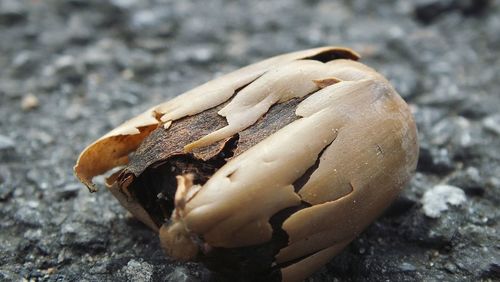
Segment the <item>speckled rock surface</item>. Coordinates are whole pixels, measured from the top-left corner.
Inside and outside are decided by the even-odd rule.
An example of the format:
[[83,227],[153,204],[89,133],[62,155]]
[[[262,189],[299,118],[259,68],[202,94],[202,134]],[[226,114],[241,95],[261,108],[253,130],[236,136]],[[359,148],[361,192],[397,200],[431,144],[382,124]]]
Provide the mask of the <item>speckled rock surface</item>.
[[[437,0],[399,1],[357,1],[287,0],[266,1],[76,0],[1,0],[0,6],[0,217],[0,280],[71,281],[204,281],[208,272],[198,265],[177,263],[164,256],[155,235],[125,212],[105,189],[91,195],[73,176],[71,169],[80,150],[90,142],[126,119],[156,104],[228,71],[276,54],[324,45],[341,45],[350,47],[361,53],[364,61],[386,75],[412,107],[420,131],[421,153],[417,174],[396,203],[343,252],[308,281],[492,281],[500,279],[500,78],[500,6],[498,1]],[[455,205],[444,203],[449,197],[431,200],[433,207],[447,207],[429,217],[423,209],[435,186],[448,185],[466,199]]]

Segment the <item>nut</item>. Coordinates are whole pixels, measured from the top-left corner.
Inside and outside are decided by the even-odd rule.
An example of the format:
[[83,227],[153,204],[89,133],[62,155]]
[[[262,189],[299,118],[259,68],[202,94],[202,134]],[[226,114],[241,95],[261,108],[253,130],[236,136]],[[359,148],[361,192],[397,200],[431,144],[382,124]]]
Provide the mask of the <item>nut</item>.
[[409,180],[415,168],[418,155],[416,127],[408,107],[385,78],[370,68],[356,61],[360,56],[346,48],[324,47],[277,56],[238,70],[202,85],[167,102],[154,107],[116,128],[93,143],[82,152],[74,169],[79,179],[94,191],[93,177],[116,167],[123,168],[106,179],[109,189],[125,208],[159,234],[162,246],[169,255],[180,260],[199,260],[224,278],[235,280],[270,280],[299,281],[304,279],[338,253],[386,208]]

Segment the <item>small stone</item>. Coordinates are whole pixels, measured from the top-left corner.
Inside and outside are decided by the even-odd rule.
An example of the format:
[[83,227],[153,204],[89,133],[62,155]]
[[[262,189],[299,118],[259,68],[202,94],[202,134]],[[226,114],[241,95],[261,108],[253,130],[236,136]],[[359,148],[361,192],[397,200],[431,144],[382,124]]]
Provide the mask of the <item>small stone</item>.
[[81,185],[80,185],[76,183],[71,183],[67,185],[66,185],[60,190],[58,192],[58,198],[66,200],[76,197],[81,189]]
[[155,66],[155,60],[154,56],[149,53],[142,51],[133,51],[128,56],[121,58],[122,62],[126,69],[130,69],[134,74],[146,73],[154,70]]
[[35,205],[30,205],[29,203],[27,204],[23,204],[16,212],[14,216],[17,221],[18,222],[26,225],[32,227],[39,227],[44,225],[44,220],[40,212]]
[[26,178],[26,180],[28,180],[39,187],[39,183],[41,179],[44,179],[44,170],[35,168],[29,169],[25,176]]
[[207,62],[211,60],[214,56],[214,50],[209,48],[203,47],[198,48],[194,49],[192,54],[194,62]]
[[[494,263],[490,263],[488,267],[484,272],[483,270],[482,276],[483,278],[487,278],[498,279],[500,276],[500,263],[498,262],[492,262]],[[485,281],[489,281],[491,280],[487,280]]]
[[439,218],[442,212],[447,210],[449,205],[457,206],[461,204],[466,201],[466,197],[464,191],[458,187],[447,185],[436,185],[431,189],[425,192],[422,199],[423,209],[425,215],[432,218]]
[[56,60],[54,63],[54,65],[56,69],[56,71],[60,72],[64,72],[69,70],[73,66],[74,66],[76,62],[74,57],[69,55],[65,55],[56,59]]
[[0,136],[0,151],[6,150],[13,149],[15,145],[15,142],[11,139],[5,136],[1,135]]
[[12,183],[12,175],[11,171],[8,166],[9,165],[4,165],[0,164],[0,201],[5,201],[9,199],[12,195],[15,188],[13,184]]
[[481,177],[479,171],[476,167],[471,166],[464,171],[460,171],[456,174],[452,176],[448,182],[451,186],[452,185],[460,187],[464,190],[467,195],[474,196],[482,196],[485,192],[485,188],[486,184]]
[[420,154],[417,167],[418,171],[434,173],[442,175],[446,174],[454,170],[454,164],[451,159],[449,154],[448,149],[444,148],[430,147],[425,146],[427,145],[422,145],[420,149]]
[[466,118],[460,117],[454,117],[450,118],[446,118],[436,123],[433,127],[430,133],[431,140],[431,144],[438,146],[445,146],[448,144],[452,144],[458,147],[465,147],[470,145],[472,139],[471,132],[471,126],[470,122]]
[[13,75],[20,77],[26,77],[32,75],[38,64],[39,59],[35,53],[30,51],[22,51],[15,55],[12,61],[12,71]]
[[167,274],[166,281],[171,281],[186,282],[191,281],[190,276],[187,269],[182,267],[176,267],[175,270],[168,275]]
[[57,269],[58,268],[52,267],[50,267],[45,270],[48,275],[52,275],[52,274],[56,273]]
[[[128,281],[133,281],[144,282],[151,281],[151,280],[153,273],[153,266],[148,263],[144,262],[137,261],[132,259],[126,264],[128,265],[124,267],[124,271],[128,279]],[[168,280],[168,279],[165,281],[179,281],[177,280]]]
[[451,262],[447,262],[444,266],[445,268],[448,272],[453,274],[454,273],[457,271],[457,268],[455,264]]
[[22,98],[21,105],[22,110],[27,111],[37,108],[39,105],[39,99],[34,95],[30,93],[26,95]]
[[126,80],[130,80],[134,78],[135,74],[134,74],[133,70],[126,68],[128,69],[124,69],[121,73],[121,76]]
[[73,83],[77,83],[81,82],[84,71],[84,66],[81,61],[77,61],[76,58],[70,55],[64,55],[57,58],[53,63],[44,68],[43,72],[44,76],[50,77],[53,76],[58,76],[65,80]]
[[416,270],[417,269],[413,264],[405,262],[403,262],[399,267],[400,270],[404,272],[411,272]]
[[140,3],[140,1],[136,0],[112,0],[109,2],[115,6],[122,9],[128,9]]
[[216,56],[216,50],[210,46],[200,45],[182,49],[176,51],[174,57],[180,62],[190,62],[194,63],[203,64],[212,61]]
[[153,10],[141,10],[136,12],[132,15],[131,22],[132,26],[139,28],[145,28],[153,26],[159,23],[158,13],[157,13]]
[[15,141],[8,137],[3,135],[0,135],[0,158],[1,162],[8,162],[6,161],[15,159],[16,155],[16,149],[15,145],[16,145]]
[[76,221],[65,223],[61,226],[61,235],[59,239],[60,244],[64,246],[68,246],[72,248],[79,249],[83,249],[89,252],[95,251],[93,252],[101,251],[105,249],[109,241],[109,230],[104,230],[101,225],[89,223],[89,222],[84,223]]
[[160,8],[155,9],[141,9],[133,12],[130,18],[129,25],[129,31],[138,35],[143,38],[147,35],[152,36],[156,36],[167,35],[171,34],[174,29],[173,21],[175,16],[170,9]]
[[441,0],[439,1],[433,0],[429,1],[424,1],[424,3],[418,4],[415,8],[415,16],[421,23],[429,24],[442,17],[443,14],[454,12],[461,12],[463,16],[477,16],[481,14],[489,8],[490,2],[489,0]]
[[41,142],[42,144],[47,145],[52,144],[54,141],[54,137],[48,132],[50,131],[40,130],[33,130],[32,135],[33,140],[37,140]]
[[94,44],[89,46],[79,57],[82,63],[85,67],[92,68],[103,66],[111,64],[113,58],[113,54],[115,54],[121,45],[113,40],[108,38],[100,40]]
[[42,230],[40,229],[29,229],[23,234],[23,238],[30,241],[34,242],[39,241],[42,237]]
[[500,114],[494,114],[496,115],[492,115],[485,118],[482,123],[485,129],[486,129],[494,133],[499,136],[500,136]]
[[85,23],[85,22],[81,17],[77,16],[72,16],[69,21],[67,29],[68,29],[69,36],[70,40],[76,43],[84,43],[89,42],[93,35],[94,31],[90,29],[89,25]]
[[21,1],[13,0],[2,0],[0,3],[0,25],[4,25],[9,26],[17,24],[22,22],[26,20],[27,16],[27,11],[25,5]]
[[496,177],[492,177],[488,179],[486,183],[496,189],[500,189],[500,179]]

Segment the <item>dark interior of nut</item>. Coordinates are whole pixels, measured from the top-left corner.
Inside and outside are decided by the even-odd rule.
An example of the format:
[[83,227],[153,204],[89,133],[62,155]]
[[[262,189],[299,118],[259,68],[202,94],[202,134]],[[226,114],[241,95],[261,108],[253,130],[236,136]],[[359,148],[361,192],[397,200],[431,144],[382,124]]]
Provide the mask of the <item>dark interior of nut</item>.
[[[204,184],[215,171],[223,165],[225,151],[219,154],[213,159],[206,162],[202,162],[190,155],[180,156],[175,156],[163,162],[157,163],[146,170],[132,182],[128,189],[147,211],[158,226],[164,223],[171,215],[174,208],[174,200],[177,184],[176,176],[181,175],[190,174],[194,175],[193,184]],[[142,188],[147,186],[147,190]]]
[[305,58],[304,59],[314,60],[322,62],[328,62],[337,59],[342,59],[357,60],[360,58],[355,54],[354,54],[349,50],[339,49],[336,49],[332,50],[327,50],[323,52],[321,52],[313,56]]
[[[145,139],[132,158],[130,163],[123,171],[118,180],[122,185],[121,189],[127,189],[140,203],[150,215],[159,227],[170,216],[173,209],[173,199],[177,186],[176,175],[194,174],[194,184],[202,184],[231,158],[240,154],[297,118],[294,111],[298,103],[305,98],[301,98],[274,105],[258,122],[231,138],[219,142],[201,150],[197,150],[192,153],[184,153],[183,146],[209,131],[225,126],[227,122],[216,114],[222,106],[206,111],[195,116],[187,117],[176,122],[167,130],[162,127],[157,128],[152,134]],[[123,187],[125,181],[129,176],[134,179],[127,187]],[[176,135],[171,132],[178,132]]]

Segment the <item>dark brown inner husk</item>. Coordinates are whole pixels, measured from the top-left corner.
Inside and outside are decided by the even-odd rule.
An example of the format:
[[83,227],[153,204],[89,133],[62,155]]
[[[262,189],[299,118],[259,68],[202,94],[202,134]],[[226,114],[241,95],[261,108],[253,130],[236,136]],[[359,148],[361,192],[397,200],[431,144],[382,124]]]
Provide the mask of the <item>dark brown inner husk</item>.
[[[191,173],[194,177],[194,184],[203,184],[221,167],[230,159],[242,153],[278,130],[297,119],[295,112],[297,106],[304,98],[292,100],[272,106],[269,111],[252,126],[232,137],[218,142],[206,148],[185,155],[183,146],[227,124],[217,113],[225,104],[194,116],[184,118],[173,123],[167,131],[161,127],[152,132],[143,142],[131,159],[130,164],[124,170],[117,181],[122,183],[122,189],[127,189],[136,200],[142,205],[158,226],[167,222],[174,208],[174,198],[177,186],[176,176]],[[280,273],[278,267],[271,267],[275,256],[281,248],[287,245],[288,236],[281,228],[283,221],[296,211],[309,204],[303,202],[303,205],[286,209],[273,216],[270,220],[273,230],[272,241],[256,246],[229,249],[223,248],[212,248],[209,253],[203,254],[199,258],[210,269],[216,271],[216,281],[224,280],[233,281],[236,277],[241,280],[243,276],[250,281],[279,281]],[[129,177],[134,178],[128,187],[123,187]]]
[[[194,184],[202,185],[220,168],[230,159],[239,155],[280,129],[297,119],[295,112],[297,105],[307,97],[292,99],[286,102],[273,105],[266,114],[250,127],[229,138],[189,153],[183,151],[184,146],[210,133],[227,125],[226,119],[217,114],[228,102],[198,114],[174,121],[168,131],[161,126],[155,130],[145,139],[132,157],[130,163],[123,171],[117,180],[121,188],[128,191],[143,207],[158,226],[168,222],[174,207],[174,198],[177,187],[176,175],[194,174]],[[284,209],[270,218],[273,234],[270,241],[260,245],[236,248],[213,248],[207,253],[202,253],[198,259],[214,272],[213,281],[281,281],[281,268],[299,260],[278,265],[274,263],[276,254],[288,244],[288,236],[282,228],[283,222],[293,213],[311,205],[303,201],[301,205]],[[350,52],[338,50],[320,53],[308,59],[325,62],[340,58],[357,60]],[[296,192],[300,189],[319,165],[319,155],[318,161],[305,172],[294,184]]]

